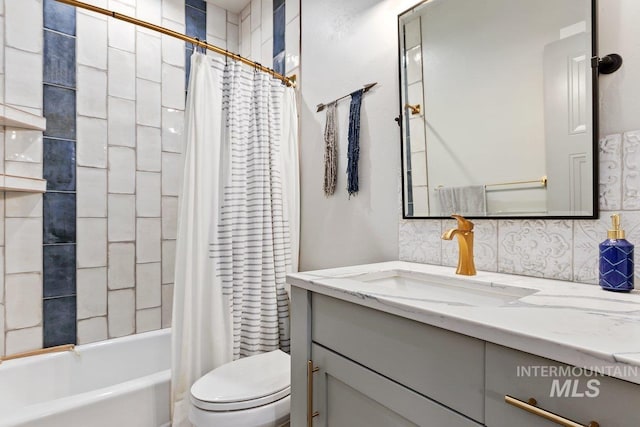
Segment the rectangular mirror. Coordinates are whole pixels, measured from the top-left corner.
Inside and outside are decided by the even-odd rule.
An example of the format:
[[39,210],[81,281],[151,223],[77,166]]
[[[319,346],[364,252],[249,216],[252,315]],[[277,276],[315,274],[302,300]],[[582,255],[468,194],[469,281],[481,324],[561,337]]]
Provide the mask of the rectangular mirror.
[[595,38],[595,0],[427,0],[399,15],[400,99],[401,110],[404,218],[449,217],[453,212],[474,218],[597,218],[597,68],[591,58],[597,57]]

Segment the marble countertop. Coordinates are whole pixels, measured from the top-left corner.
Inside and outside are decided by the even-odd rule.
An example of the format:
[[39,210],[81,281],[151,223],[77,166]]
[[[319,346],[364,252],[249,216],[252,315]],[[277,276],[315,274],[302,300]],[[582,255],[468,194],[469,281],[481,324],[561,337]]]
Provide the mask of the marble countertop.
[[[288,274],[287,282],[291,285],[379,310],[568,364],[601,372],[614,377],[640,384],[640,290],[629,293],[618,293],[605,291],[594,285],[480,271],[475,277],[455,275],[455,268],[398,261],[381,263]],[[441,292],[432,293],[426,284],[395,286],[376,278],[394,275],[394,271],[432,281]],[[455,298],[455,291],[474,293],[476,288],[478,296],[460,300]],[[446,285],[452,285],[453,295],[447,295]],[[499,301],[501,295],[508,295],[503,301]]]

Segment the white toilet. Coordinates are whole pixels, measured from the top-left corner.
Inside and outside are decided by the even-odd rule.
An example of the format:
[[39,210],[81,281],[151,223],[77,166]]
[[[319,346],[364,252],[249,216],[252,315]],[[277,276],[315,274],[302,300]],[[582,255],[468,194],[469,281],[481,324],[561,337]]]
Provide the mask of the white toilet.
[[191,389],[191,400],[189,419],[195,427],[277,427],[288,425],[290,413],[290,355],[278,350],[240,359],[216,368],[195,382]]

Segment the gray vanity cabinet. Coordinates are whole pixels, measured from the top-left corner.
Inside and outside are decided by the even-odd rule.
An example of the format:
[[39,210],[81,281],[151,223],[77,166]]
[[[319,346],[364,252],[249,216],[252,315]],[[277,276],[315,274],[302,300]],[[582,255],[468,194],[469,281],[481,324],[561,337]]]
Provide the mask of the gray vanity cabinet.
[[[292,386],[291,427],[307,426],[308,411],[319,412],[312,425],[336,427],[361,425],[366,426],[414,425],[427,426],[481,426],[484,418],[484,342],[479,340],[334,298],[292,287]],[[309,379],[313,382],[313,407],[309,407],[307,400]],[[309,359],[318,368],[318,372],[308,373],[306,364]],[[362,413],[368,407],[372,418]]]
[[505,402],[505,395],[526,403],[531,397],[537,401],[537,407],[554,414],[563,419],[572,421],[580,425],[588,426],[591,421],[595,421],[602,427],[640,427],[640,385],[582,370],[561,363],[493,344],[486,343],[486,401],[485,422],[488,427],[541,427],[559,425]]

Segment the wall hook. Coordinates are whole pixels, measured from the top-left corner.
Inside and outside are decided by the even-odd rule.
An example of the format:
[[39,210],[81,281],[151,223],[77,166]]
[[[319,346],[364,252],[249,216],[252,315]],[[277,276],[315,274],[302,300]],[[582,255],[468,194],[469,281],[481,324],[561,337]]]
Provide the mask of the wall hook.
[[601,58],[596,58],[597,62],[598,72],[601,74],[609,74],[613,73],[619,69],[623,65],[623,60],[621,56],[617,54],[613,53],[605,56]]

